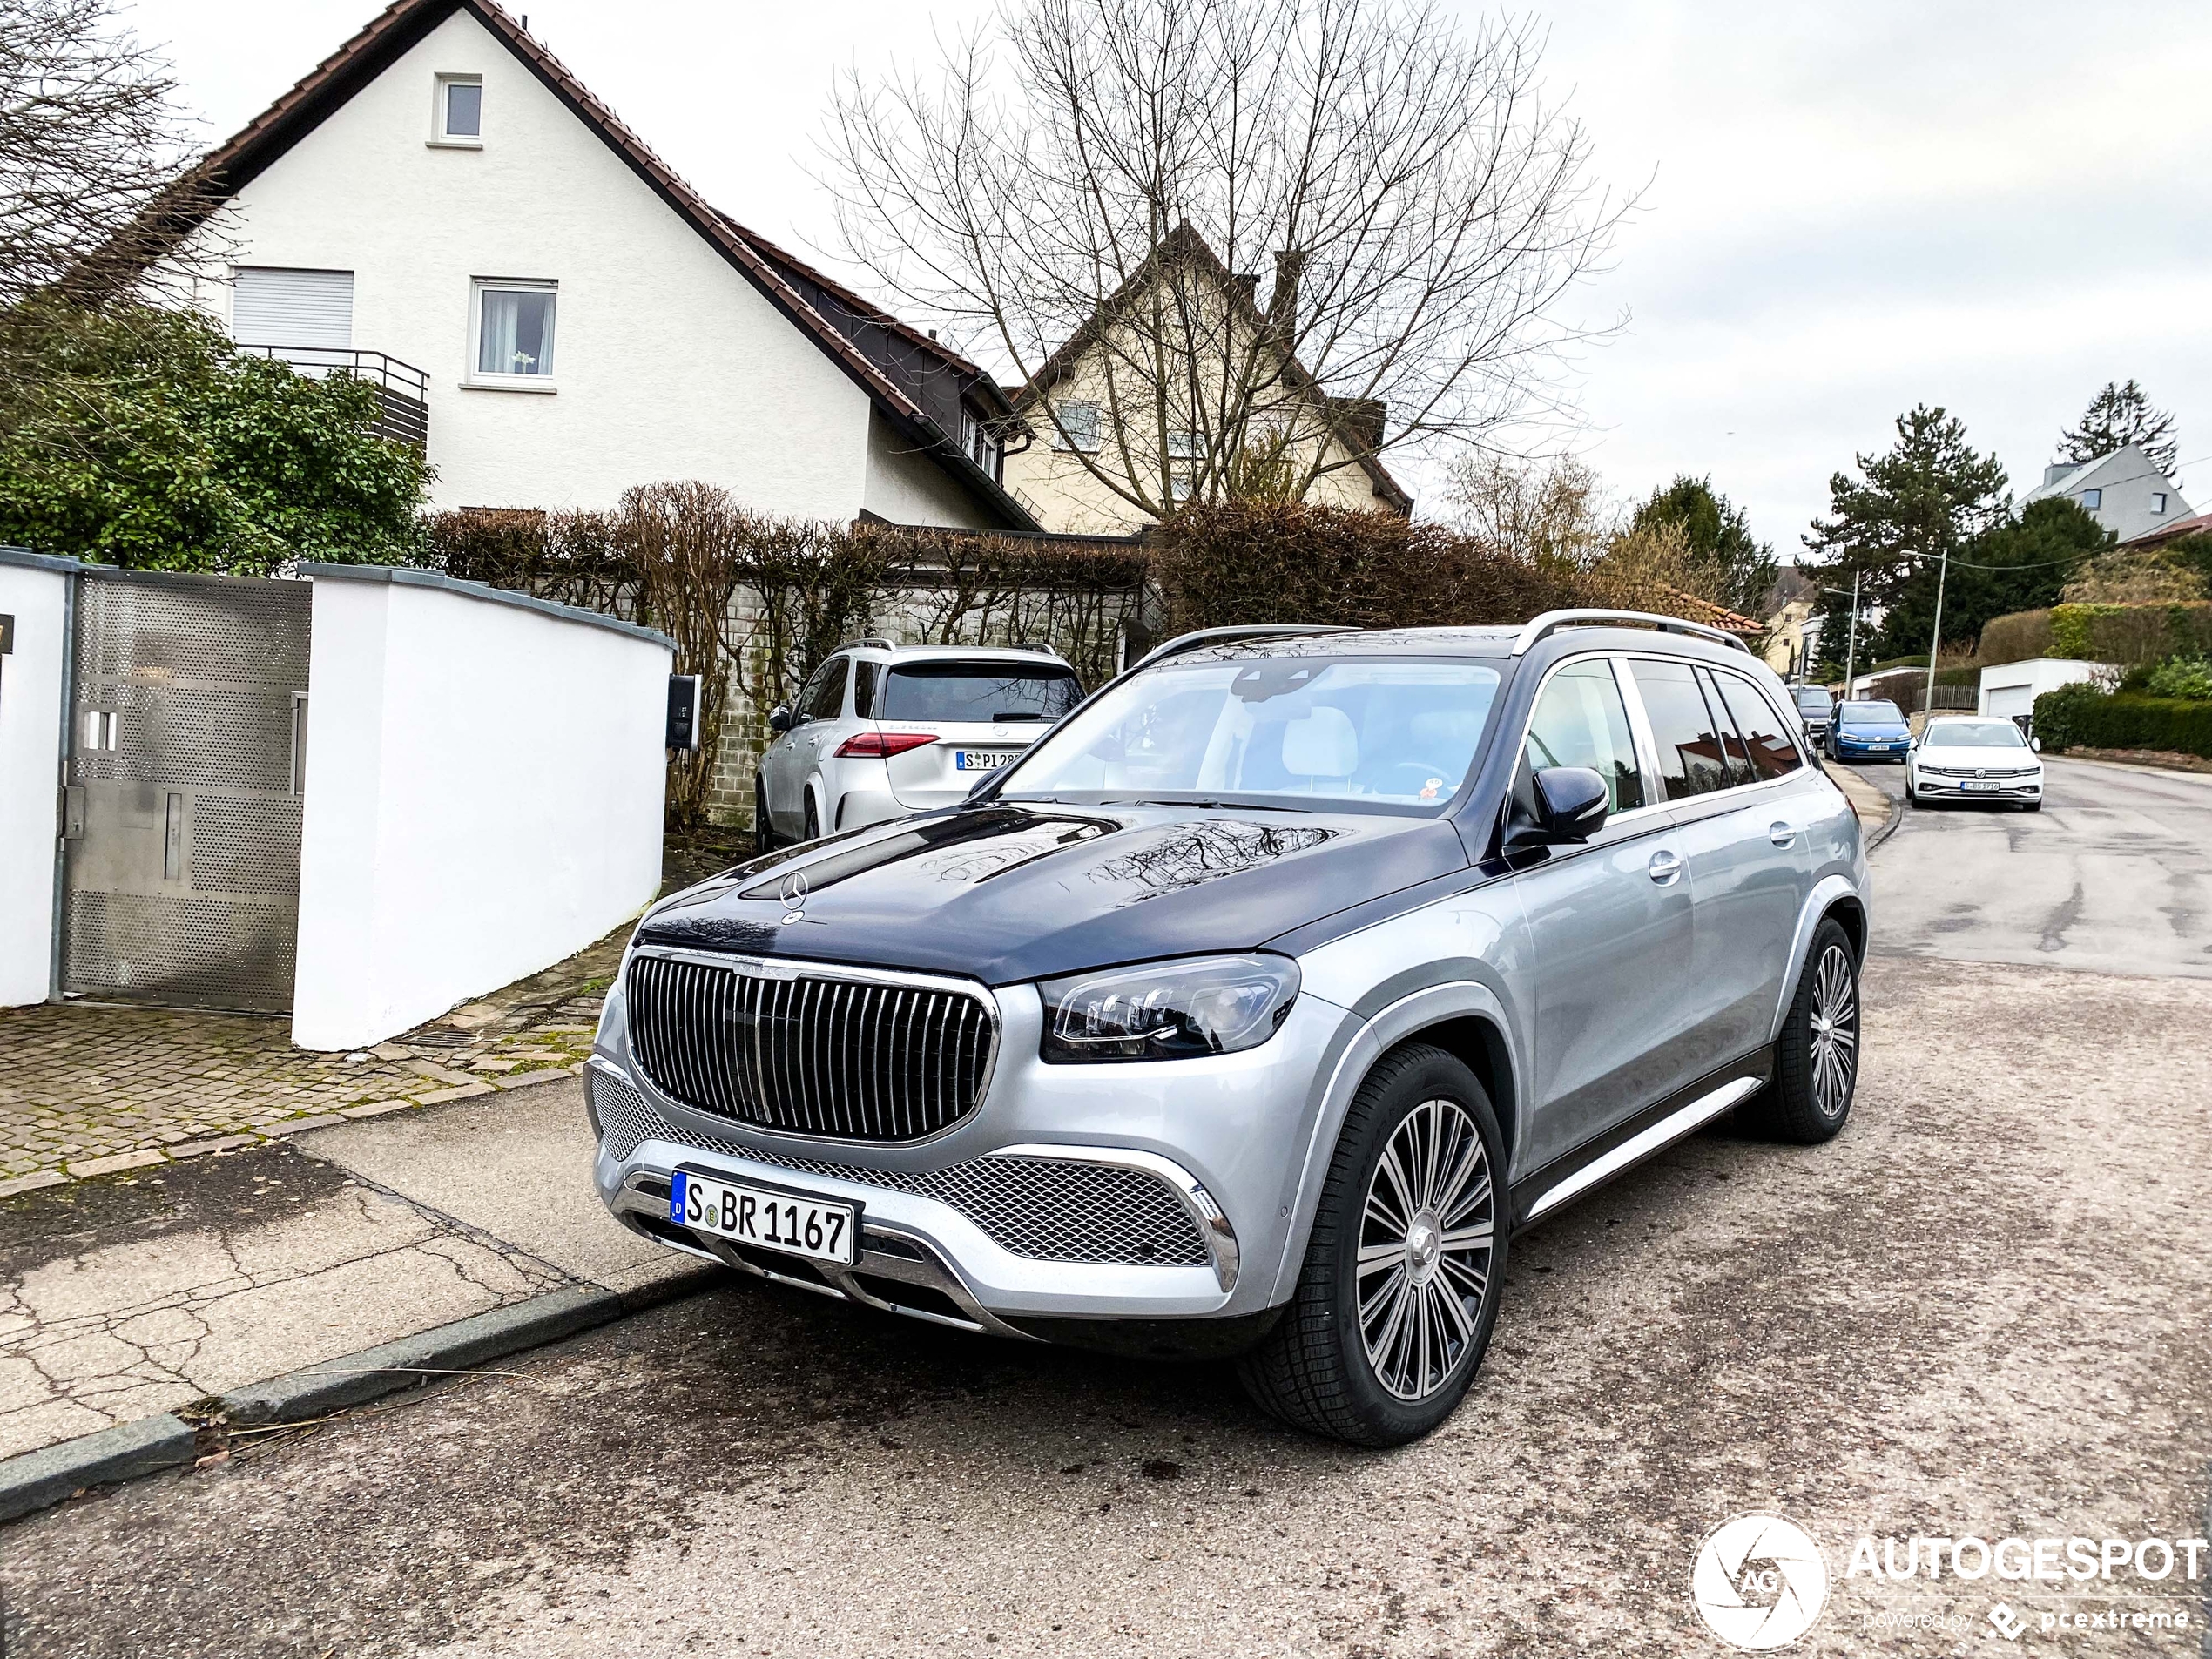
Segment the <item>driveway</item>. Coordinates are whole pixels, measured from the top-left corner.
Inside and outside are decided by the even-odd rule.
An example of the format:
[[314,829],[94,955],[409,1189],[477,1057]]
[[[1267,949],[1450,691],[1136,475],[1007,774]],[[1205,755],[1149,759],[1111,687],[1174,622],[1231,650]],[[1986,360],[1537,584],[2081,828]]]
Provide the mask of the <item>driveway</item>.
[[[2047,952],[2042,916],[2004,900],[2021,858],[2088,860],[2074,838],[2126,846],[2096,803],[1993,822],[1915,817],[1873,859],[1885,948],[1868,964],[1865,1075],[1853,1124],[1827,1147],[1789,1150],[1718,1133],[1698,1136],[1515,1244],[1498,1339],[1469,1401],[1428,1441],[1383,1455],[1321,1444],[1258,1418],[1223,1368],[1150,1366],[964,1337],[742,1281],[411,1398],[235,1452],[227,1465],[96,1494],[9,1528],[0,1559],[11,1655],[281,1656],[928,1654],[1394,1656],[1724,1655],[1692,1609],[1688,1574],[1700,1539],[1731,1514],[1766,1509],[1804,1526],[1824,1548],[1829,1598],[1799,1654],[1979,1654],[2020,1649],[2198,1656],[2206,1581],[2024,1582],[1851,1573],[1859,1538],[2201,1537],[2212,1459],[2211,999],[2194,979],[2086,971],[2078,921]],[[1959,960],[1967,930],[1933,927],[1971,895],[1979,948],[2035,964]],[[2163,885],[2171,830],[2143,830],[2140,882]],[[2103,770],[2067,767],[2068,792],[2109,793]]]

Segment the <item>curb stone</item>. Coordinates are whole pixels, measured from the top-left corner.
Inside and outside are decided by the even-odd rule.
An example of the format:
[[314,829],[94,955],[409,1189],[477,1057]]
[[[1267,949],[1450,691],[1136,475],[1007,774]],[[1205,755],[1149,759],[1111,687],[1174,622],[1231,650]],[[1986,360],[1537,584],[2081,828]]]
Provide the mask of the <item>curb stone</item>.
[[176,1417],[165,1413],[135,1420],[0,1462],[0,1521],[12,1520],[61,1502],[83,1487],[126,1480],[191,1461],[195,1453],[196,1431]]
[[[724,1274],[715,1264],[698,1264],[631,1291],[617,1291],[590,1285],[554,1291],[225,1393],[219,1399],[230,1423],[265,1425],[327,1413],[429,1382],[438,1373],[468,1369],[592,1329],[706,1288]],[[0,1461],[0,1521],[12,1521],[60,1503],[83,1487],[118,1483],[191,1462],[196,1455],[196,1428],[172,1413],[160,1413]]]

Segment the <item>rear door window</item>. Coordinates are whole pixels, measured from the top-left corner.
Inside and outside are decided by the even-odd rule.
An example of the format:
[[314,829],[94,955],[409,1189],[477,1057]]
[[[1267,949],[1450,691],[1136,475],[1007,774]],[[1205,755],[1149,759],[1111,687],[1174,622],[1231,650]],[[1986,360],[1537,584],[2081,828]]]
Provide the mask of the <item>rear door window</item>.
[[1719,731],[1691,664],[1637,658],[1630,662],[1631,673],[1644,704],[1656,746],[1667,799],[1681,799],[1730,787],[1729,761]]
[[809,719],[834,719],[842,713],[849,659],[835,658],[823,666],[819,682],[813,685],[813,695],[804,712]]
[[1569,664],[1554,674],[1537,699],[1524,746],[1526,763],[1532,772],[1561,766],[1586,767],[1597,772],[1608,785],[1611,813],[1621,813],[1648,804],[1622,698],[1609,664],[1601,659]]
[[1041,664],[940,662],[892,667],[883,691],[878,719],[963,724],[1055,721],[1075,706],[1082,696],[1076,677],[1067,667]]
[[1754,773],[1762,779],[1782,776],[1802,766],[1802,753],[1767,699],[1744,678],[1723,671],[1715,671],[1713,677],[1744,741]]
[[1704,693],[1728,765],[1730,785],[1737,786],[1754,781],[1754,770],[1743,740],[1729,708],[1725,705],[1716,686],[1714,671],[1702,667],[1697,671],[1700,685]]

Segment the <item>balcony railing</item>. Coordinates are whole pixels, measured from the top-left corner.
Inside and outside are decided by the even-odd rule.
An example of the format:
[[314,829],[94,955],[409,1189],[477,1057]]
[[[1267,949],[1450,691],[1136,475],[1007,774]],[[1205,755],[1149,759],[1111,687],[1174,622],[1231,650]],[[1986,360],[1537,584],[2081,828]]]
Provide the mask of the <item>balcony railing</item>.
[[345,374],[370,382],[377,390],[381,412],[372,428],[378,435],[421,449],[428,443],[427,372],[380,352],[319,347],[260,344],[239,346],[238,350],[284,362],[299,373],[314,379],[331,374]]

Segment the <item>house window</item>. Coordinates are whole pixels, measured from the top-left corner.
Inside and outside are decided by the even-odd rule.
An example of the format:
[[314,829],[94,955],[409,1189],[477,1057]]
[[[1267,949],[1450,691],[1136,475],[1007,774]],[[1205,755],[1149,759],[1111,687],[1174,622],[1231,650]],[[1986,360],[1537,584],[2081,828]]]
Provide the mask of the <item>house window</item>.
[[554,371],[556,285],[550,282],[486,279],[475,283],[476,319],[474,378],[481,382],[549,385]]
[[1054,406],[1060,430],[1055,435],[1055,448],[1095,454],[1100,448],[1098,405],[1089,401],[1062,400]]
[[995,481],[1000,477],[999,464],[1000,445],[986,422],[963,408],[962,413],[963,448],[978,466]]
[[2167,492],[2153,492],[2151,498],[2152,510],[2155,513],[2162,514],[2167,511],[2168,496]]
[[482,145],[482,80],[478,76],[442,75],[436,78],[433,143],[472,147]]
[[1170,431],[1168,437],[1170,500],[1180,502],[1191,499],[1195,494],[1198,457],[1201,450],[1199,437],[1193,430]]
[[2085,509],[2094,512],[2099,509],[2101,504],[2101,489],[2098,488],[2091,488],[2081,492],[2080,503]]

